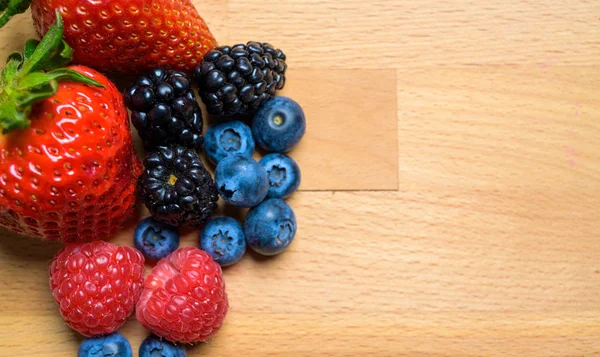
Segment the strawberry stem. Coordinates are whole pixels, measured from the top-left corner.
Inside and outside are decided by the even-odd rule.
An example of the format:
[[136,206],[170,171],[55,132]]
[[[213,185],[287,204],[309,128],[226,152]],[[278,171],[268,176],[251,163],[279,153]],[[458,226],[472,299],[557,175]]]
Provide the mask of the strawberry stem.
[[[102,87],[101,84],[76,71],[63,67],[72,60],[72,49],[62,38],[64,25],[60,13],[56,11],[56,21],[49,30],[41,41],[33,40],[26,41],[24,53],[14,53],[9,56],[5,67],[0,75],[0,127],[4,135],[12,130],[27,128],[30,124],[28,117],[33,103],[53,96],[58,90],[58,81],[70,81],[82,83],[93,86]],[[0,0],[0,9],[3,4]]]

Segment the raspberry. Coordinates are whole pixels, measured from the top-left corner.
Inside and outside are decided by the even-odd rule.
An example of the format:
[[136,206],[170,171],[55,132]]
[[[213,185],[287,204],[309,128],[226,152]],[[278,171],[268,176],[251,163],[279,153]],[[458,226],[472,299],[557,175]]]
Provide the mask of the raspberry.
[[228,309],[228,301],[221,269],[206,252],[196,248],[186,247],[177,250],[159,262],[145,280],[143,290],[136,309],[137,319],[148,329],[155,334],[172,342],[187,343],[192,343],[205,341],[214,335],[221,327]]
[[142,289],[144,269],[144,258],[140,252],[130,247],[118,247],[114,244],[102,241],[98,241],[90,243],[71,243],[62,248],[53,259],[50,266],[50,287],[55,300],[59,306],[59,310],[67,325],[87,337],[108,334],[114,332],[125,323],[127,318],[131,315],[138,300]]

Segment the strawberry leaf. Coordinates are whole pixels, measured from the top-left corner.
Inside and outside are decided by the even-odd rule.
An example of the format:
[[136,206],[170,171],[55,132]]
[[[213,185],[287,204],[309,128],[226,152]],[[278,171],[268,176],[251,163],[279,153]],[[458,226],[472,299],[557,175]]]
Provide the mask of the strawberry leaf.
[[26,42],[24,53],[24,60],[27,60],[32,56],[40,42],[40,41],[33,39],[31,39]]
[[59,81],[67,81],[76,82],[98,87],[104,87],[102,84],[86,76],[79,72],[66,68],[60,68],[52,71],[47,74],[51,79]]
[[0,12],[3,12],[8,8],[9,0],[0,0]]
[[64,25],[60,14],[57,10],[56,15],[57,20],[50,28],[44,37],[30,56],[21,71],[24,75],[39,70],[49,70],[61,67],[67,63],[72,59],[71,57],[67,58],[62,57],[63,54],[72,55],[72,51],[64,49],[69,46],[62,39]]
[[[30,61],[38,61],[29,72],[40,70],[51,70],[62,67],[66,65],[71,62],[72,58],[73,52],[71,48],[66,42],[61,40],[61,42],[55,50],[51,53],[47,53],[48,57],[46,57],[39,59],[27,59]],[[35,52],[31,55],[34,56]]]
[[2,27],[15,15],[23,13],[28,9],[30,5],[32,0],[0,0],[0,12],[4,12],[0,18],[0,28]]
[[58,91],[58,82],[54,80],[47,80],[41,81],[37,83],[35,87],[24,90],[20,90],[15,97],[17,104],[17,108],[21,110],[29,109],[33,103],[46,98],[50,97]]
[[47,74],[43,72],[35,72],[27,75],[27,76],[20,78],[20,79],[17,85],[17,90],[19,91],[34,90],[40,87],[47,85],[53,78]]
[[[16,78],[19,71],[23,63],[23,56],[19,53],[13,53],[8,57],[6,65],[1,74],[2,83],[8,83],[12,81]],[[10,89],[6,88],[5,91]]]
[[59,68],[71,62],[71,61],[73,57],[73,52],[72,48],[68,45],[68,43],[63,40],[61,46],[61,50],[58,57],[61,61],[67,61],[62,65],[53,67],[55,68]]
[[[57,20],[52,26],[41,41],[33,40],[27,41],[23,53],[13,53],[7,58],[7,63],[0,76],[0,127],[4,134],[19,128],[27,128],[30,124],[28,117],[33,103],[53,96],[59,89],[59,81],[68,81],[77,82],[93,86],[103,87],[102,84],[74,70],[61,67],[69,63],[72,57],[72,48],[62,39],[63,31],[63,22],[60,14],[57,10],[56,15]],[[11,0],[5,14],[9,11]],[[0,0],[1,7],[4,0]]]
[[24,58],[22,54],[18,52],[13,52],[15,53],[10,54],[7,59],[7,64],[12,61],[16,61],[20,63],[21,65],[24,61]]
[[5,134],[13,130],[20,129],[24,129],[30,126],[30,121],[28,118],[29,111],[22,111],[18,109],[15,101],[2,101],[2,105],[0,105],[0,126],[2,129],[2,133]]

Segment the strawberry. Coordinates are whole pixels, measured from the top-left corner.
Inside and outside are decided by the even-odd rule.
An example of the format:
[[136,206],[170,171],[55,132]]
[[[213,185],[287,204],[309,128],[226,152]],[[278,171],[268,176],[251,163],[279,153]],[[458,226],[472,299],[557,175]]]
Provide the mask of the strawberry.
[[142,292],[136,308],[136,318],[151,332],[172,342],[191,343],[206,341],[219,331],[229,308],[221,267],[215,262],[209,254],[197,248],[186,247],[178,249],[159,262],[145,279]]
[[69,326],[85,336],[92,336],[108,334],[114,332],[125,323],[127,319],[133,312],[141,293],[144,273],[144,257],[138,250],[128,247],[120,247],[108,242],[99,241],[88,243],[74,243],[68,244],[59,251],[52,260],[49,270],[50,280],[50,287],[53,296],[59,308],[59,312]]
[[142,168],[134,152],[126,110],[119,91],[107,78],[91,69],[79,66],[59,68],[69,60],[71,50],[62,39],[62,22],[59,15],[57,22],[41,42],[31,40],[27,42],[24,54],[13,54],[2,72],[0,98],[0,125],[3,133],[0,140],[0,225],[22,234],[57,241],[88,241],[109,237],[119,230],[132,215],[135,205],[135,185]]
[[7,10],[0,20],[0,27],[13,15],[25,11],[30,3],[35,27],[40,36],[46,33],[55,19],[54,12],[57,8],[65,19],[65,39],[75,49],[74,62],[94,68],[100,71],[137,74],[158,66],[190,72],[200,63],[205,53],[216,47],[216,40],[190,0],[25,0],[11,0],[16,6],[6,5],[8,1],[0,1],[0,12]]

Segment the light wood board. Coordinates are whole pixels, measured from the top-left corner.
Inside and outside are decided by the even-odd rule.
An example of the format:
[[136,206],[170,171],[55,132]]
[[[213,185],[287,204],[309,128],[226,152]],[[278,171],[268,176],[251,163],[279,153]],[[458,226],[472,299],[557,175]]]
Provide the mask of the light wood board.
[[[252,39],[268,41],[288,52],[291,76],[284,93],[304,105],[308,118],[308,136],[292,154],[300,163],[305,177],[301,190],[291,201],[301,228],[288,252],[271,260],[248,255],[241,263],[225,270],[231,308],[222,331],[211,341],[188,350],[189,356],[414,356],[558,356],[563,357],[600,356],[600,1],[476,0],[371,1],[345,0],[195,0],[197,5],[221,43],[237,43]],[[0,356],[75,356],[80,337],[63,324],[47,288],[47,264],[59,246],[0,232]],[[24,39],[34,34],[28,15],[17,18],[0,33],[0,58],[21,47]],[[133,319],[122,330],[136,350],[147,332]],[[118,244],[131,244],[133,226],[114,239]],[[197,231],[185,235],[183,245],[196,245]]]

